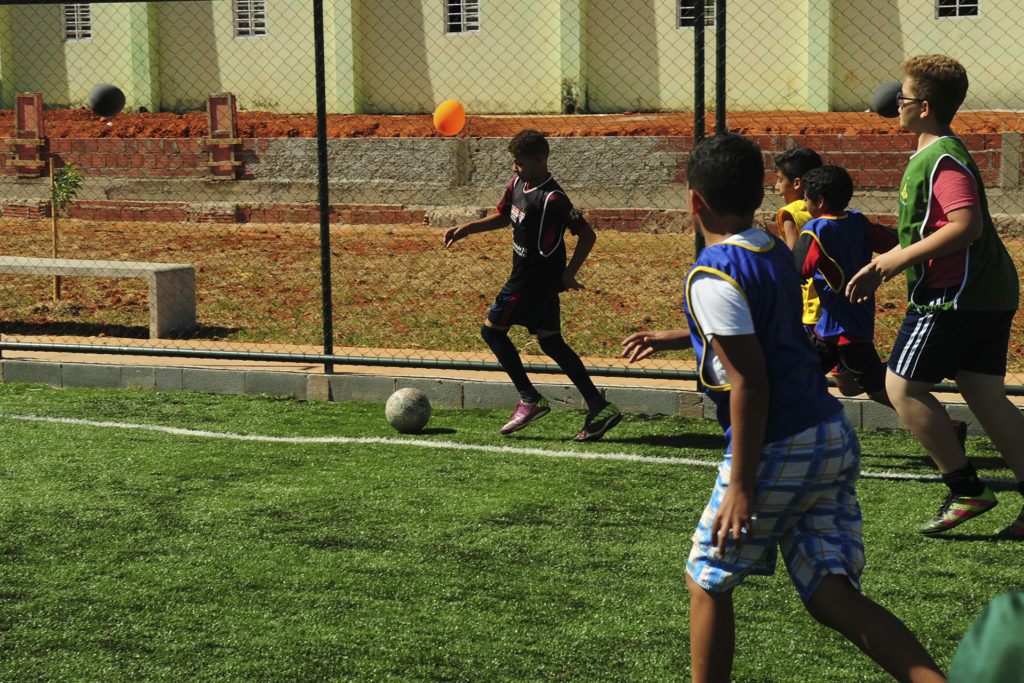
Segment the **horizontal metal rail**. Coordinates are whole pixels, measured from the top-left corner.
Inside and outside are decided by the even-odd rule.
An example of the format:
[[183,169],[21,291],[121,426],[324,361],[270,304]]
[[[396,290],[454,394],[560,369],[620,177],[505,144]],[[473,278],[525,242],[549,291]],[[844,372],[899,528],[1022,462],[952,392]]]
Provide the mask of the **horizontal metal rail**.
[[[206,349],[187,349],[102,345],[2,341],[0,345],[0,352],[7,350],[65,353],[90,353],[94,354],[252,361],[283,362],[318,364],[358,365],[378,367],[446,369],[457,370],[503,371],[498,362],[442,359],[406,358],[256,351],[241,351]],[[683,380],[696,381],[697,375],[695,371],[605,366],[588,366],[587,370],[593,376]],[[562,370],[555,365],[531,363],[523,363],[526,370],[537,373],[562,374]]]
[[[0,358],[3,350],[66,353],[89,353],[94,354],[251,361],[306,363],[310,364],[407,368],[464,370],[471,371],[503,371],[498,362],[442,359],[406,358],[256,351],[243,351],[122,346],[5,341],[0,341]],[[591,365],[586,368],[592,376],[697,381],[697,372],[690,370],[675,370]],[[557,365],[524,363],[525,369],[530,372],[549,374],[562,374]],[[1012,396],[1024,396],[1024,385],[1006,385],[1005,392]],[[955,383],[943,382],[935,385],[938,391],[960,393]],[[827,379],[832,387],[834,383],[831,377]]]

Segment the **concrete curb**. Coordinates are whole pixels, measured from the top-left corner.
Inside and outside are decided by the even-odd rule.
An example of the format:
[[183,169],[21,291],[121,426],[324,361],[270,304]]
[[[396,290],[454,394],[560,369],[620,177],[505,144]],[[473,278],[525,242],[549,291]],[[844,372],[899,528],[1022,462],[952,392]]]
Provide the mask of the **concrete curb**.
[[[390,373],[386,367],[372,373],[346,372],[329,375],[319,372],[255,369],[248,367],[232,369],[160,365],[126,365],[26,359],[1,359],[0,364],[0,383],[20,382],[58,387],[94,387],[225,394],[270,395],[306,400],[384,402],[397,388],[412,387],[424,391],[434,407],[499,409],[512,407],[518,398],[510,383],[504,378],[438,377]],[[686,382],[679,382],[679,386],[645,386],[640,382],[628,385],[604,384],[597,378],[597,384],[607,398],[628,414],[677,415],[695,418],[714,419],[714,407],[710,400]],[[840,397],[846,414],[853,427],[903,429],[894,411],[867,399]],[[585,406],[571,383],[554,379],[540,379],[537,384],[555,408],[580,410]],[[943,401],[951,416],[969,422],[969,434],[984,434],[963,401]]]

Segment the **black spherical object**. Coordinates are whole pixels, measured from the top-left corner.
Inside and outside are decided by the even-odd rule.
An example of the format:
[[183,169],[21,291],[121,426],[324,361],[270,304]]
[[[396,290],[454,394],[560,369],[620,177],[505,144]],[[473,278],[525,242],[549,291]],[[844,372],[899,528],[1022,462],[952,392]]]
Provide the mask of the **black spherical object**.
[[900,91],[901,87],[901,83],[895,81],[891,81],[882,84],[875,90],[872,103],[872,111],[885,118],[895,118],[899,116],[898,108],[897,95]]
[[115,115],[119,113],[125,105],[126,99],[124,94],[120,89],[113,85],[106,83],[101,83],[94,86],[89,92],[87,101],[90,109],[98,115],[106,117]]

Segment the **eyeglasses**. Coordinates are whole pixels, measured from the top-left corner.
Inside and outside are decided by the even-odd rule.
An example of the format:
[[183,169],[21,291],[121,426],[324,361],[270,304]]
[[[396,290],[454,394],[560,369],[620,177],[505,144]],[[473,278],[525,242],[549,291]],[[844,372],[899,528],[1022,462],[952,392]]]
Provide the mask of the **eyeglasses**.
[[914,102],[921,103],[927,100],[924,99],[907,97],[902,94],[900,91],[896,96],[897,104],[899,106],[909,102]]

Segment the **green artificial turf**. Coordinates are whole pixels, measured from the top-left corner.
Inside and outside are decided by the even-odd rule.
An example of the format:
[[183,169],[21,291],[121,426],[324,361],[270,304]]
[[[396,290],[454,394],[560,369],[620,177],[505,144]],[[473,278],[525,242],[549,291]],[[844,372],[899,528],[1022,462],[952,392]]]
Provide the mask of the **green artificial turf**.
[[[508,412],[436,409],[425,433],[405,438],[387,427],[380,404],[295,402],[278,398],[0,385],[0,529],[0,680],[528,680],[663,681],[688,679],[688,606],[683,572],[691,534],[714,480],[715,467],[685,462],[716,463],[724,445],[718,426],[707,421],[629,416],[600,443],[568,443],[583,418],[578,412],[558,411],[510,439],[496,435]],[[989,535],[1015,517],[1022,501],[1012,491],[998,494],[1004,505],[942,538],[925,538],[913,530],[936,509],[944,491],[936,482],[864,479],[860,486],[868,561],[863,590],[906,621],[945,668],[963,634],[989,598],[1020,585],[1019,543],[993,542]],[[736,591],[737,619],[736,681],[887,680],[868,658],[805,614],[780,564],[776,577],[752,579]],[[935,474],[916,442],[902,433],[864,432],[864,469]],[[1008,476],[984,439],[972,438],[969,450],[991,476]],[[578,457],[623,454],[677,460],[673,463]],[[224,434],[304,439],[296,442],[225,438]],[[176,434],[122,425],[156,425],[195,431]],[[17,420],[12,415],[84,420],[90,423]]]

